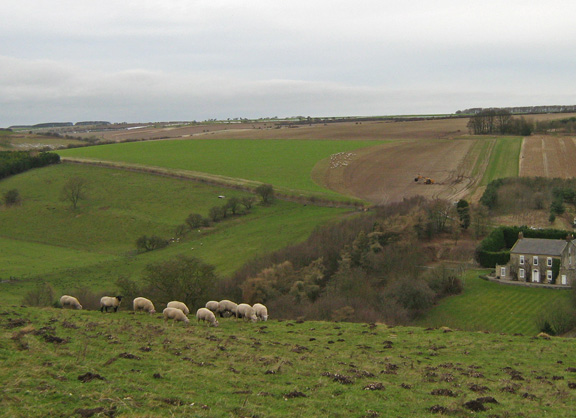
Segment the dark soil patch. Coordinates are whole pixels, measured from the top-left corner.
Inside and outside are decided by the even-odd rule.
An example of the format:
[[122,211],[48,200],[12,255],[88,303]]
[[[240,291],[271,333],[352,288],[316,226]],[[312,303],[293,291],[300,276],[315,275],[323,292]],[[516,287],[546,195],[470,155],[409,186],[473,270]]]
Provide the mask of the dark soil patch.
[[284,399],[289,399],[302,397],[306,397],[308,396],[303,393],[298,391],[294,391],[283,395]]
[[478,392],[482,393],[487,391],[490,389],[486,386],[483,386],[475,384],[471,384],[469,387],[470,390],[474,392]]
[[435,405],[431,407],[430,406],[429,410],[431,413],[438,414],[446,414],[449,412],[448,408],[445,407],[440,405]]
[[96,379],[99,380],[106,380],[105,378],[98,374],[94,374],[90,372],[88,372],[83,375],[78,376],[78,380],[79,380],[83,383],[89,382]]
[[133,354],[127,353],[126,352],[124,353],[119,354],[119,358],[130,359],[137,360],[141,360],[141,358],[140,357]]
[[71,322],[64,320],[61,325],[62,325],[62,327],[70,329],[78,329],[79,327],[75,324]]
[[572,389],[576,389],[576,383],[573,382],[569,382],[568,385],[569,388]]
[[487,397],[483,397],[476,399],[478,401],[484,403],[488,403],[499,404],[499,402],[494,398],[489,396]]
[[483,403],[477,400],[472,400],[472,401],[465,402],[463,406],[468,409],[474,412],[486,411],[486,408]]
[[435,396],[443,396],[454,397],[458,396],[451,390],[449,389],[445,389],[441,388],[443,389],[436,389],[432,390],[431,394]]
[[43,337],[46,342],[50,343],[61,344],[65,344],[69,342],[67,339],[65,339],[52,335],[44,335]]
[[6,323],[4,327],[8,329],[12,329],[14,328],[21,327],[29,323],[30,323],[30,321],[25,319],[19,318],[16,319],[8,318],[8,322]]
[[384,390],[385,388],[383,384],[379,382],[377,383],[372,383],[365,386],[364,387],[363,389],[366,390]]
[[349,376],[341,375],[337,373],[324,372],[322,375],[323,376],[332,378],[333,381],[343,384],[351,384],[354,382],[353,381]]
[[96,407],[98,408],[84,409],[79,408],[75,410],[74,409],[74,413],[79,415],[84,418],[89,418],[95,415],[102,416],[113,417],[116,412],[116,406],[109,409],[102,407]]

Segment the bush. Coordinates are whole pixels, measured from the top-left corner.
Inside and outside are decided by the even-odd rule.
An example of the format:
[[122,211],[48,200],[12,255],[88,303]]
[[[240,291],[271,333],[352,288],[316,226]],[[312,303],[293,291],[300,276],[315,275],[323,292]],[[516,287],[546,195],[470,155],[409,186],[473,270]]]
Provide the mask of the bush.
[[136,247],[139,252],[146,252],[167,247],[169,245],[169,241],[160,237],[156,236],[148,236],[144,235],[137,239],[136,243]]
[[37,284],[35,289],[28,292],[24,297],[21,303],[26,306],[39,307],[43,307],[54,306],[55,302],[55,292],[53,288],[50,284],[45,282],[42,282]]
[[210,222],[210,220],[197,213],[192,213],[186,218],[185,222],[191,230],[209,226]]
[[3,200],[5,205],[8,206],[12,206],[20,203],[21,199],[19,192],[17,189],[11,189],[3,194]]
[[255,189],[256,194],[258,194],[261,198],[262,204],[271,204],[274,199],[274,189],[272,185],[268,184],[262,184]]

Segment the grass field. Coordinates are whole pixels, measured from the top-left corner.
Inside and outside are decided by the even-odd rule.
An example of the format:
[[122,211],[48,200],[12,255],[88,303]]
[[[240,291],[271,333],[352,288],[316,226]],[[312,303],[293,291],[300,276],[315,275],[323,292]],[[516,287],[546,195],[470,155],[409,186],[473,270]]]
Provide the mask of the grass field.
[[553,307],[567,303],[569,296],[569,291],[504,285],[479,279],[480,274],[485,274],[487,271],[471,270],[466,273],[464,280],[465,289],[462,295],[445,298],[422,319],[416,322],[422,326],[446,326],[468,330],[481,330],[498,332],[521,333],[528,335],[536,335],[539,331],[537,324],[538,317]]
[[482,177],[480,185],[485,186],[495,179],[509,177],[517,177],[519,174],[519,160],[523,137],[503,137],[497,139],[493,149],[486,169]]
[[326,196],[337,197],[341,195],[328,190],[313,182],[311,176],[312,169],[317,162],[339,152],[377,145],[376,141],[341,141],[295,140],[291,141],[281,140],[177,140],[175,141],[153,141],[107,145],[58,151],[64,157],[79,157],[100,160],[115,161],[209,173],[239,179],[244,179],[273,184],[276,187],[294,192],[303,191],[314,192]]
[[0,379],[3,383],[0,404],[3,416],[15,418],[101,416],[137,418],[188,416],[201,417],[430,417],[441,415],[464,417],[572,417],[576,400],[576,353],[570,340],[555,338],[548,340],[517,336],[468,332],[450,332],[378,325],[319,322],[280,322],[275,320],[254,324],[223,318],[219,328],[179,324],[164,324],[160,315],[134,314],[122,310],[116,314],[103,314],[99,312],[11,307],[2,307],[0,311]]
[[[304,240],[315,227],[338,217],[347,210],[279,201],[268,208],[256,204],[248,215],[230,218],[200,232],[193,231],[183,240],[164,249],[142,254],[135,254],[135,240],[142,235],[156,235],[166,238],[174,237],[175,226],[183,223],[188,214],[195,212],[206,216],[211,207],[224,205],[225,201],[218,195],[239,196],[247,193],[182,180],[106,168],[68,164],[61,164],[16,175],[0,183],[0,192],[14,188],[18,189],[23,199],[21,206],[0,209],[0,263],[0,279],[5,280],[12,276],[19,278],[19,283],[0,283],[0,303],[20,303],[24,293],[34,287],[39,279],[52,284],[58,292],[69,292],[80,287],[86,287],[96,291],[114,290],[114,282],[122,276],[138,280],[147,264],[183,254],[193,255],[215,265],[219,275],[227,275],[256,255]],[[72,211],[67,203],[60,200],[59,195],[65,179],[76,176],[89,179],[88,198],[81,201],[78,211]]]

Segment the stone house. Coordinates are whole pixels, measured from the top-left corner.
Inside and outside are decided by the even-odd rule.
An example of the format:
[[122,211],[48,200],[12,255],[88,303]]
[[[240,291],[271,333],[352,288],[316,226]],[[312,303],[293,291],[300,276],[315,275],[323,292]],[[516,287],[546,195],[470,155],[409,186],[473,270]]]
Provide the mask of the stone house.
[[514,281],[547,284],[553,284],[561,286],[570,286],[576,282],[576,241],[571,234],[565,240],[533,238],[525,238],[520,231],[518,239],[510,251],[510,261],[505,265],[496,265],[496,278],[505,281]]

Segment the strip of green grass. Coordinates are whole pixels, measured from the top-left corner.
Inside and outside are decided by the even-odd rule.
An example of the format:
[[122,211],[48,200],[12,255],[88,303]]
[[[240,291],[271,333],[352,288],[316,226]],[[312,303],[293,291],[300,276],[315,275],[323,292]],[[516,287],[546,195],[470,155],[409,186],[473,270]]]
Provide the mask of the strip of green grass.
[[490,156],[490,160],[481,181],[480,186],[487,186],[491,181],[498,178],[513,177],[517,177],[519,173],[519,160],[523,137],[503,137],[498,138]]
[[317,162],[333,154],[376,145],[381,142],[369,141],[270,140],[195,140],[152,141],[133,143],[125,143],[58,151],[62,157],[79,157],[100,160],[123,162],[177,169],[181,169],[261,182],[294,191],[299,190],[320,193],[326,196],[340,196],[336,193],[329,191],[311,180],[312,169]]
[[522,333],[528,335],[536,335],[539,331],[537,324],[538,316],[555,305],[566,303],[569,297],[569,292],[561,290],[505,285],[480,279],[479,275],[487,271],[472,270],[467,272],[464,278],[464,294],[449,297],[444,299],[421,319],[417,321],[418,325],[435,327],[446,326],[464,330],[480,330],[511,333]]

